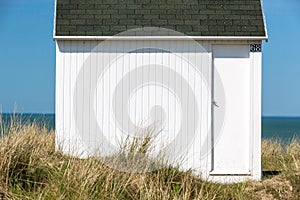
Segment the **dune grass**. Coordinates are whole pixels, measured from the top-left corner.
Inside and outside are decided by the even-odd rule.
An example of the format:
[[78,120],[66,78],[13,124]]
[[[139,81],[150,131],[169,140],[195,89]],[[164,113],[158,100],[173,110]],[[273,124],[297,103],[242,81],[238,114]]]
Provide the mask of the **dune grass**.
[[166,167],[159,170],[147,173],[125,173],[110,168],[103,164],[97,158],[79,159],[65,155],[55,150],[55,134],[43,127],[33,123],[25,124],[13,119],[10,124],[5,126],[0,125],[0,199],[150,199],[248,199],[300,199],[300,148],[299,143],[296,139],[286,146],[277,141],[262,141],[262,159],[264,171],[278,171],[278,175],[265,176],[262,181],[256,181],[233,184],[220,184],[204,181],[192,175],[192,172],[180,172],[178,168]]

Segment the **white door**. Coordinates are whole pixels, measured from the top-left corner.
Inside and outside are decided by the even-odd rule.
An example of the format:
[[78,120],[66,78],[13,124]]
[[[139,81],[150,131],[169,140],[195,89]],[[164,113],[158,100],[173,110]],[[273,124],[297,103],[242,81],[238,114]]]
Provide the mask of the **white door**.
[[213,48],[213,93],[213,131],[212,140],[214,145],[212,153],[212,166],[211,175],[239,175],[244,174],[246,175],[250,173],[250,122],[251,84],[249,49],[249,45],[215,45]]

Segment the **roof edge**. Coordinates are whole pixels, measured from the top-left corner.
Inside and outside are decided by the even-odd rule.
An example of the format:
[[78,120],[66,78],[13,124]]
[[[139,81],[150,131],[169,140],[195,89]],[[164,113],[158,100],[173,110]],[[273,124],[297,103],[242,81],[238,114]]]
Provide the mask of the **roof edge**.
[[58,41],[59,40],[192,40],[190,39],[197,40],[264,40],[268,41],[268,36],[54,36],[53,39]]
[[57,0],[55,0],[54,3],[54,16],[53,21],[54,25],[53,30],[53,39],[55,39],[56,31],[56,19],[57,5]]
[[265,33],[266,37],[265,35],[266,39],[267,37],[266,42],[268,42],[268,38],[269,39],[267,27],[265,14],[264,13],[263,0],[260,0],[261,4],[261,9],[263,18],[264,26]]

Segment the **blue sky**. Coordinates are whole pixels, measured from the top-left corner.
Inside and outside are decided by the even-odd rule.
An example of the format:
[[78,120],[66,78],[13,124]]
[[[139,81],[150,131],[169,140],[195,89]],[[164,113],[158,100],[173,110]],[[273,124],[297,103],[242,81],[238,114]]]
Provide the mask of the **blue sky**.
[[[0,0],[0,46],[0,106],[3,112],[12,112],[16,106],[17,112],[26,113],[54,113],[55,107],[55,44],[52,38],[54,4],[53,0]],[[269,42],[264,42],[263,51],[263,116],[300,116],[300,0],[264,0],[264,8],[267,22],[269,38]]]

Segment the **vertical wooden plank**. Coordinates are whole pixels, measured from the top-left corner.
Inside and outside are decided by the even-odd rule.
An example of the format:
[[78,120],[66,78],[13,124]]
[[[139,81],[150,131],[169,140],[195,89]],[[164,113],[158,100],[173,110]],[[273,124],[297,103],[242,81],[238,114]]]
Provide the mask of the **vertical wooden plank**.
[[70,51],[71,51],[70,41],[66,41],[65,44],[65,51],[64,56],[65,54],[64,63],[64,82],[63,86],[64,94],[64,107],[63,105],[64,113],[64,131],[66,136],[66,140],[69,144],[71,139],[70,134],[71,136],[70,129],[71,126],[70,121],[70,112],[71,114],[70,103],[71,99],[70,94],[71,88],[70,81],[71,59],[71,55]]
[[201,42],[201,44],[206,51],[203,53],[201,57],[202,57],[201,61],[202,69],[204,69],[204,75],[207,81],[206,80],[207,88],[207,95],[206,108],[207,112],[205,116],[207,120],[206,119],[206,123],[204,122],[206,129],[201,129],[201,143],[203,146],[201,154],[203,156],[201,162],[201,167],[206,170],[205,171],[205,177],[208,177],[210,169],[211,169],[211,149],[212,151],[211,140],[212,137],[211,132],[212,120],[211,113],[211,104],[212,83],[211,85],[212,79],[212,54],[211,43],[209,42]]
[[[123,41],[122,44],[120,52],[122,56],[122,61],[123,63],[121,77],[124,77],[129,75],[130,66],[129,63],[130,59],[126,49],[129,48],[129,42],[127,41]],[[123,86],[122,102],[125,101],[124,96],[129,96],[129,89],[128,87],[130,80],[129,78],[127,82],[123,81],[123,83],[122,88]],[[132,134],[129,129],[129,124],[127,120],[122,118],[122,127],[124,131],[127,131],[122,135],[127,134]],[[128,106],[122,108],[122,116],[124,116],[129,110],[129,99],[126,105]],[[125,116],[129,117],[128,115]]]
[[64,111],[63,107],[64,99],[64,92],[63,88],[64,82],[64,54],[62,50],[64,46],[64,42],[60,42],[56,41],[56,97],[55,110],[56,116],[55,114],[56,142],[56,149],[60,150],[63,146],[64,130]]
[[[170,128],[170,118],[171,116],[169,115],[170,99],[170,90],[169,79],[170,73],[163,73],[162,76],[162,83],[164,87],[161,89],[165,89],[163,91],[162,99],[162,103],[165,115],[164,123],[162,129],[163,127],[162,138],[162,142],[163,144],[167,144],[172,139],[170,136],[171,133]],[[171,53],[165,51],[161,54],[163,54],[162,61],[162,66],[166,69],[171,71],[170,60]],[[162,46],[163,50],[169,50],[169,46],[170,42],[168,41],[163,41]],[[161,116],[161,119],[163,119],[163,116]]]
[[[134,115],[133,113],[134,119],[134,123],[137,127],[139,122],[138,112],[138,108],[137,110],[138,104],[139,99],[138,99],[137,95],[134,95],[134,99],[132,100],[136,103],[133,105],[134,109],[133,107]],[[134,69],[135,72],[133,74],[134,77],[133,78],[135,81],[135,87],[137,84],[138,74],[136,70],[138,65],[139,65],[138,60],[138,53],[135,51],[133,54],[132,52]],[[134,45],[133,49],[136,50],[137,50],[138,46],[138,42],[136,41],[134,41]],[[135,135],[136,133],[136,131],[139,131],[137,130],[135,130]]]
[[[199,70],[197,76],[196,78],[195,76],[195,87],[194,85],[195,90],[196,96],[195,96],[198,107],[198,123],[196,123],[196,127],[195,127],[197,131],[196,133],[194,146],[194,164],[197,169],[202,169],[203,167],[203,158],[201,152],[204,146],[203,137],[202,138],[203,132],[206,132],[206,137],[207,135],[206,122],[207,118],[206,114],[207,100],[208,97],[206,92],[204,92],[208,89],[206,84],[207,78],[206,74],[208,66],[204,65],[203,58],[208,55],[205,51],[202,41],[196,43],[195,50],[195,62],[197,66],[198,67],[194,70]],[[202,85],[199,85],[199,81],[200,83]],[[201,98],[198,97],[200,96]]]
[[73,69],[70,75],[71,76],[72,76],[73,85],[72,90],[73,96],[72,94],[73,102],[72,109],[72,113],[74,124],[73,131],[74,136],[72,138],[74,147],[73,148],[75,152],[75,146],[77,149],[77,143],[78,141],[81,137],[81,126],[81,122],[78,121],[82,118],[80,118],[80,114],[82,110],[81,105],[79,99],[81,98],[80,89],[77,82],[78,81],[78,77],[80,73],[82,64],[82,55],[81,46],[82,46],[81,42],[74,41],[73,43],[72,41],[72,47],[73,51],[72,54],[72,59],[74,59],[73,64]]
[[212,98],[212,76],[213,64],[212,59],[213,61],[212,54],[212,47],[211,43],[207,42],[206,42],[202,45],[204,45],[206,50],[207,50],[207,56],[204,57],[206,58],[203,58],[204,67],[205,65],[208,69],[206,74],[208,82],[207,80],[207,82],[209,90],[206,92],[208,92],[207,105],[207,122],[206,124],[207,128],[206,130],[208,131],[204,131],[204,135],[202,134],[203,137],[201,138],[207,137],[206,144],[202,143],[206,146],[206,150],[205,150],[207,153],[205,159],[205,168],[207,173],[207,175],[211,168],[210,163],[211,159],[211,150],[212,150],[211,146],[211,142],[210,138],[212,137],[212,104],[211,106]]
[[[175,88],[176,87],[178,87],[178,91],[179,91],[178,95],[178,99],[179,99],[181,104],[179,105],[181,106],[180,109],[177,109],[175,107],[175,120],[176,122],[179,121],[178,116],[181,116],[182,118],[182,113],[181,112],[182,106],[183,106],[181,101],[183,97],[182,96],[182,81],[181,77],[183,71],[182,66],[182,61],[181,58],[178,62],[176,59],[175,66],[177,74],[177,75],[181,75],[180,76],[176,76],[175,80],[176,84]],[[180,52],[181,53],[182,48],[183,50],[183,45],[182,41],[177,41],[177,43],[176,52]],[[184,140],[183,139],[182,135],[178,135],[180,133],[176,132],[178,138],[179,136],[180,141]],[[181,119],[180,123],[181,127],[179,128],[182,128],[182,119]],[[175,150],[174,148],[174,152],[175,154]],[[182,56],[184,55],[179,55]]]
[[[186,117],[186,122],[189,122],[191,113],[189,113],[189,108],[188,110],[189,104],[188,106],[189,98],[189,92],[186,87],[191,87],[190,86],[189,73],[189,69],[190,67],[188,63],[186,60],[188,61],[189,57],[189,45],[187,42],[183,42],[183,46],[182,48],[183,54],[185,61],[183,61],[181,62],[181,66],[182,72],[181,70],[181,75],[183,79],[187,84],[185,87],[184,83],[185,84],[182,80],[181,84],[181,88],[182,96],[181,100],[186,103],[182,106],[182,110],[187,113],[187,116],[183,116],[181,117],[184,119]],[[189,127],[187,123],[185,128],[184,126],[182,130],[184,135],[184,136],[181,141],[182,141],[182,145],[184,145],[188,144],[188,141]],[[184,152],[183,156],[184,156],[186,164],[185,166],[189,165],[187,160],[188,156],[187,152]]]
[[[102,89],[102,95],[100,98],[102,103],[101,107],[102,109],[100,113],[99,112],[99,116],[101,112],[102,118],[102,130],[104,135],[108,138],[110,138],[110,125],[109,120],[110,108],[110,104],[109,100],[110,96],[110,68],[103,70],[103,72],[101,76],[101,83],[102,87],[99,89]],[[109,62],[111,57],[110,52],[111,52],[110,48],[111,48],[110,42],[105,42],[101,48],[100,48],[103,53],[101,57],[102,58],[102,62],[103,68],[108,66],[105,66],[105,65],[110,63],[104,61],[109,60]]]
[[[116,137],[118,136],[117,131],[117,125],[115,119],[115,114],[112,110],[116,110],[116,105],[118,102],[118,100],[114,101],[113,100],[113,96],[116,89],[118,79],[121,75],[120,74],[122,71],[122,67],[119,59],[118,58],[119,52],[118,54],[118,49],[121,41],[112,41],[111,43],[111,47],[112,51],[111,54],[112,58],[111,59],[112,65],[110,65],[111,73],[111,89],[110,94],[111,100],[110,98],[111,106],[111,112],[110,116],[111,124],[111,128],[112,128],[110,133],[111,133],[113,137],[113,141],[115,141],[119,138]],[[120,113],[115,113],[118,114]]]
[[[144,125],[145,127],[148,126],[151,119],[151,115],[150,100],[151,97],[149,95],[151,85],[149,82],[150,75],[150,71],[149,67],[143,67],[143,78],[142,76],[143,81],[146,85],[144,86],[147,86],[143,88],[143,115],[145,123]],[[149,66],[151,63],[150,57],[151,51],[149,47],[150,43],[150,41],[144,41],[142,46],[147,49],[143,52],[143,62],[145,66]]]
[[[104,105],[103,103],[104,89],[103,87],[104,79],[101,79],[101,75],[100,74],[104,67],[104,53],[101,47],[104,46],[100,43],[97,43],[96,54],[96,62],[97,60],[96,73],[97,77],[96,82],[95,101],[94,103],[96,107],[95,109],[96,111],[96,117],[98,125],[97,123],[96,126],[96,135],[95,140],[98,144],[94,146],[96,146],[98,152],[95,153],[99,153],[101,152],[101,148],[100,145],[103,140],[103,133],[102,135],[103,128],[104,116],[103,109]],[[100,135],[101,133],[101,137]]]
[[91,146],[92,147],[90,147],[92,151],[95,151],[96,146],[95,145],[96,141],[97,129],[97,122],[95,114],[96,111],[97,113],[97,107],[94,108],[94,105],[97,106],[94,102],[94,98],[96,93],[97,77],[98,60],[97,59],[97,43],[95,42],[90,42],[90,59],[91,57],[90,66],[90,91],[89,98],[90,96],[89,103],[89,111],[90,109],[89,115],[89,119],[90,135],[89,139]]
[[[174,95],[176,95],[177,96],[170,101],[172,101],[171,104],[172,105],[169,110],[169,115],[172,116],[172,120],[171,125],[172,123],[171,131],[173,132],[171,137],[175,139],[178,133],[179,129],[176,128],[176,125],[181,125],[180,122],[178,124],[178,118],[177,116],[181,114],[179,109],[178,111],[177,108],[177,103],[176,98],[180,99],[180,94],[175,91],[174,90]],[[174,76],[169,78],[174,81],[174,88],[180,87],[177,77],[177,76],[179,73],[180,67],[178,62],[176,62],[176,59],[170,59],[170,66],[172,66],[172,70],[174,70]],[[172,49],[173,53],[174,55],[175,53],[176,58],[182,55],[178,55],[178,50],[182,47],[178,46],[180,45],[177,41],[173,42],[170,42],[170,49]],[[173,150],[173,153],[175,153],[175,150]]]
[[[79,84],[82,84],[78,82],[76,86],[75,84],[74,92],[76,93],[75,97],[76,103],[74,113],[75,111],[76,125],[76,134],[78,138],[83,139],[84,139],[84,135],[83,124],[82,116],[84,112],[84,108],[82,103],[84,98],[83,95],[84,87]],[[82,74],[83,76],[84,71],[83,67],[84,61],[84,42],[80,41],[76,42],[76,71],[77,75],[76,78],[76,82],[80,80],[77,79],[83,79]]]
[[[162,68],[163,62],[163,54],[164,54],[161,49],[161,48],[163,41],[159,41],[161,42],[157,42],[157,46],[156,61],[156,84],[157,88],[156,89],[156,96],[155,94],[156,101],[156,105],[161,106],[163,106],[163,99],[164,93],[163,88],[161,85],[161,84],[163,80],[163,76],[164,76]],[[157,113],[156,109],[155,111],[155,116],[157,116],[156,120],[157,126],[156,124],[158,130],[160,130],[163,128],[161,123],[163,123],[158,119],[160,118],[161,120],[162,116],[162,113]],[[163,138],[161,133],[160,136],[160,143],[163,143]],[[163,110],[163,107],[162,108]]]
[[[197,146],[201,144],[199,143],[195,143],[197,140],[198,135],[200,135],[200,132],[197,132],[197,125],[200,125],[198,124],[203,122],[201,120],[202,112],[199,110],[202,108],[199,108],[199,103],[197,99],[196,82],[197,76],[201,75],[196,71],[197,65],[197,59],[196,61],[197,53],[197,49],[195,43],[193,42],[190,48],[192,48],[191,49],[190,53],[191,57],[189,61],[192,65],[190,69],[191,85],[193,92],[193,93],[190,98],[193,98],[189,100],[190,101],[191,100],[197,104],[195,106],[194,104],[193,113],[190,115],[193,115],[193,124],[191,128],[192,131],[193,129],[193,138],[194,136],[191,146],[191,167],[192,167],[196,166],[196,162],[197,162],[195,155],[196,155],[196,150],[195,146],[197,145]],[[198,112],[198,121],[196,121],[196,115]]]
[[85,41],[83,47],[84,60],[83,63],[83,97],[82,95],[83,100],[82,104],[83,108],[82,116],[83,122],[83,128],[82,132],[83,136],[82,139],[86,142],[84,143],[89,144],[90,140],[90,123],[89,125],[90,118],[89,120],[90,114],[90,110],[87,108],[90,108],[90,102],[88,97],[90,96],[90,90],[91,70],[91,59],[90,54],[91,56],[90,49],[90,41]]
[[69,74],[66,75],[70,77],[69,95],[70,101],[68,104],[68,105],[70,108],[70,139],[72,138],[73,140],[78,137],[77,136],[76,124],[75,115],[76,111],[75,113],[76,108],[74,104],[75,102],[75,100],[74,95],[75,95],[74,91],[76,90],[77,70],[77,55],[78,57],[77,50],[77,42],[73,41],[70,41],[70,67]]

